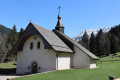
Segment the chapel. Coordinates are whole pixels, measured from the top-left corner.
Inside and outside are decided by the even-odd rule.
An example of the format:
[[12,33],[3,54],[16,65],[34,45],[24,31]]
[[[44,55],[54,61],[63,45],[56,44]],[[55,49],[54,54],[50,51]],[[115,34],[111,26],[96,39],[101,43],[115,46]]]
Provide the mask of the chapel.
[[45,29],[45,28],[35,24],[36,23],[30,22],[28,25],[20,39],[18,40],[16,44],[10,52],[17,55],[17,66],[16,73],[19,74],[37,73],[56,70],[61,70],[75,68],[96,68],[96,60],[100,59],[99,58],[82,46],[80,44],[69,37],[64,33],[64,27],[61,21],[61,20],[60,11],[58,15],[58,20],[56,25],[54,29],[52,31]]

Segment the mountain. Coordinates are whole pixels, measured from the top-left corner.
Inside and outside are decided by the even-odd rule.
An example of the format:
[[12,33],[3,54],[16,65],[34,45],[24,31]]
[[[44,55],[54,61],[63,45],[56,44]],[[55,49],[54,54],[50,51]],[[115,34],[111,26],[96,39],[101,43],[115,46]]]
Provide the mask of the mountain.
[[0,33],[3,34],[9,34],[10,32],[12,30],[0,24]]
[[6,38],[7,37],[11,30],[12,29],[10,29],[5,26],[0,24],[0,40],[1,42],[1,38]]
[[10,32],[12,30],[0,24],[0,48],[1,46],[1,45],[4,41],[5,43],[5,38],[7,38],[7,37]]
[[83,31],[77,36],[72,39],[76,41],[77,41],[81,40],[85,32],[86,31],[89,37],[90,37],[91,33],[93,32],[95,36],[97,34],[100,29],[102,29],[104,33],[108,32],[111,28],[107,27],[103,27],[99,29],[84,30],[85,31]]
[[5,44],[6,39],[8,36],[8,35],[11,31],[12,30],[0,24],[0,62],[3,62],[4,60],[5,53],[6,49]]

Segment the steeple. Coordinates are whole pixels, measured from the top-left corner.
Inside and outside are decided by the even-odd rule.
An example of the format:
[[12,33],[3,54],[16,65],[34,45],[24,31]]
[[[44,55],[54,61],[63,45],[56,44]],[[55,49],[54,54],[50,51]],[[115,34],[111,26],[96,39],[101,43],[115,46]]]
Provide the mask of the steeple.
[[59,5],[58,10],[59,8],[58,20],[57,24],[55,28],[57,30],[64,33],[64,26],[62,25],[60,13],[60,9],[61,7]]

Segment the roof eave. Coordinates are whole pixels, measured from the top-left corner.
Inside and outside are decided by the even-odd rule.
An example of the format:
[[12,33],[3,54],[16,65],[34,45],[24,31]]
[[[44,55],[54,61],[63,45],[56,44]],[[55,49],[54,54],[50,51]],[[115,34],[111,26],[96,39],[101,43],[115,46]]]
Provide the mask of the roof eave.
[[70,53],[74,54],[74,52],[70,52],[64,51],[56,51],[54,52],[63,53]]
[[[87,54],[88,53],[76,45],[72,42],[72,44],[73,44],[84,52],[90,57],[95,60],[99,60],[99,58],[97,57],[95,58]],[[54,33],[55,31],[61,35],[62,35],[60,32],[54,29],[53,30]],[[65,39],[67,39],[71,42],[68,38]],[[64,34],[63,36],[65,37]],[[89,52],[90,52],[90,51],[89,50]],[[93,53],[92,52],[92,54],[93,54]]]
[[92,58],[95,60],[99,60],[101,58]]

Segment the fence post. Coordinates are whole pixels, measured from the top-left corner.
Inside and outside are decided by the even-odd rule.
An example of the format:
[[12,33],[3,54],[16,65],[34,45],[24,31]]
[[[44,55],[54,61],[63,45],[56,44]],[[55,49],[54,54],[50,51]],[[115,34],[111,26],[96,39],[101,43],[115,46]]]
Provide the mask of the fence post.
[[109,76],[109,80],[114,80],[115,79],[114,76]]

